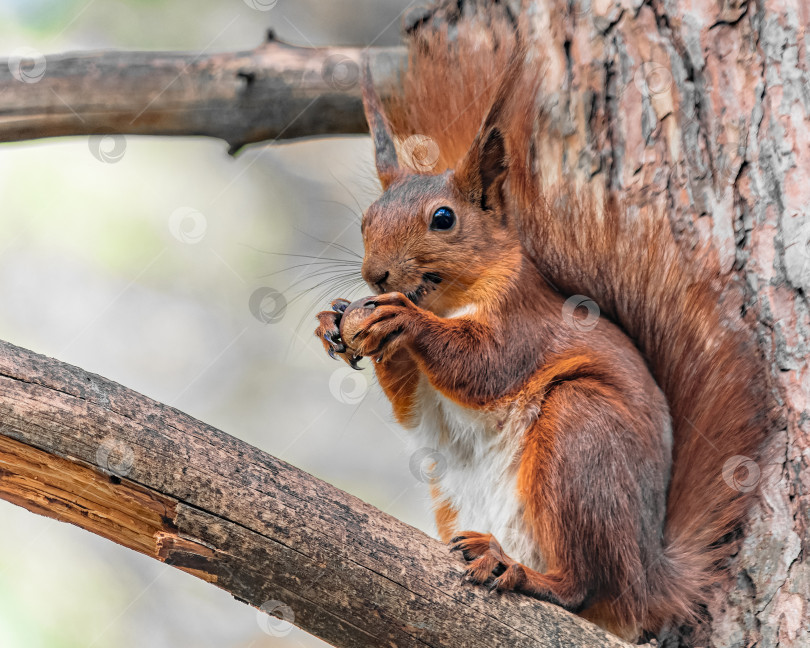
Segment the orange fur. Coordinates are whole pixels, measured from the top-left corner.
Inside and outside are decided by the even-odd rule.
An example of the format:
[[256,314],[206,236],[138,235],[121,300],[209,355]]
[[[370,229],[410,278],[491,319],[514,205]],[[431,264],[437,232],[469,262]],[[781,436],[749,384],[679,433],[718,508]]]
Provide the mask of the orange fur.
[[[498,90],[502,72],[509,63],[515,45],[515,34],[505,9],[493,2],[492,13],[486,21],[462,20],[452,14],[452,37],[446,24],[437,30],[417,31],[413,34],[409,49],[408,73],[402,79],[403,91],[390,93],[386,108],[393,132],[400,144],[413,135],[425,135],[438,144],[438,157],[429,173],[440,173],[455,166],[466,154]],[[448,76],[453,78],[448,86]]]
[[400,422],[405,424],[413,417],[414,411],[417,406],[413,395],[418,381],[418,372],[415,364],[409,355],[403,351],[393,355],[389,361],[376,367],[377,378],[383,390],[389,395],[389,399],[392,404],[394,416]]
[[449,500],[443,496],[439,487],[434,484],[431,488],[431,495],[434,501],[434,512],[436,523],[438,536],[444,542],[449,542],[456,528],[456,524],[458,513],[454,508]]

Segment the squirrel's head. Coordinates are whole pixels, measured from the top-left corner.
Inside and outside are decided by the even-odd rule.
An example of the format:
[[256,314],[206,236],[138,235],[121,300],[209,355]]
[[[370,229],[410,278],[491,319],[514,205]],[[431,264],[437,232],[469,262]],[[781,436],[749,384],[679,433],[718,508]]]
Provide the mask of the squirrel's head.
[[485,122],[463,160],[455,168],[438,175],[429,175],[413,172],[399,163],[390,126],[369,83],[363,88],[366,113],[375,146],[375,161],[384,192],[364,213],[362,228],[365,253],[362,268],[362,277],[376,293],[400,291],[422,307],[442,316],[472,304],[500,286],[505,278],[514,274],[515,266],[520,263],[521,252],[516,223],[509,213],[505,185],[508,175],[508,156],[504,135],[498,125]]

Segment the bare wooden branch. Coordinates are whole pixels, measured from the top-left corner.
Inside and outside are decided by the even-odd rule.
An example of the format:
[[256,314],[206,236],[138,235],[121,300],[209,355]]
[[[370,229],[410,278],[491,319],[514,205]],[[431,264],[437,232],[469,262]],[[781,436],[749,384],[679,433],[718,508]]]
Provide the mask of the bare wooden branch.
[[549,604],[511,593],[497,595],[462,581],[463,563],[451,556],[444,545],[354,497],[189,416],[96,375],[0,341],[0,497],[43,515],[69,522],[215,584],[249,604],[270,611],[337,646],[378,648],[382,646],[456,648],[478,646],[508,647],[569,646],[619,647],[627,645],[579,618]]
[[359,85],[364,51],[369,53],[373,78],[383,92],[395,80],[406,53],[403,48],[301,48],[270,40],[252,51],[233,53],[100,52],[45,56],[32,52],[21,52],[0,63],[0,142],[66,135],[107,134],[201,135],[225,139],[233,150],[251,142],[333,134],[367,133]]

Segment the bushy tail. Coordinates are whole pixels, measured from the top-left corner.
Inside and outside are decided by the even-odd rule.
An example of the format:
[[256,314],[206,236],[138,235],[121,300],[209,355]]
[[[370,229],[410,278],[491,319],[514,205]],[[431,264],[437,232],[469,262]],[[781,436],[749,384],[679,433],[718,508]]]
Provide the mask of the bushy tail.
[[515,44],[515,29],[507,8],[496,1],[488,0],[488,4],[466,18],[456,2],[438,2],[434,12],[424,20],[430,25],[415,28],[410,32],[408,66],[401,79],[402,91],[390,93],[385,109],[401,155],[413,153],[407,150],[409,143],[426,136],[430,142],[423,153],[428,158],[413,166],[416,172],[440,173],[457,165],[467,152],[498,91],[501,79],[511,60]]
[[685,258],[672,235],[665,215],[633,217],[614,203],[598,210],[574,196],[559,195],[552,201],[540,200],[524,221],[526,247],[543,273],[564,293],[589,295],[606,315],[622,327],[641,350],[669,404],[673,425],[673,465],[667,503],[664,558],[649,575],[649,618],[644,627],[657,628],[674,621],[691,620],[731,549],[721,540],[740,526],[757,490],[771,414],[768,379],[759,350],[740,316],[724,305],[717,269],[709,252],[697,252],[692,259]]
[[760,353],[740,315],[724,305],[719,272],[709,252],[698,252],[687,259],[673,238],[666,215],[649,210],[635,214],[610,201],[596,206],[570,190],[541,193],[535,158],[537,72],[528,69],[522,85],[498,94],[499,83],[515,49],[515,31],[508,14],[496,3],[487,11],[478,13],[478,24],[460,19],[450,27],[413,32],[403,93],[388,106],[393,129],[401,141],[416,133],[432,137],[441,155],[430,172],[440,172],[462,159],[496,97],[515,103],[503,128],[511,144],[510,189],[520,215],[524,247],[546,277],[564,294],[583,294],[596,301],[602,312],[625,330],[644,355],[669,404],[673,421],[673,467],[668,495],[665,556],[648,573],[649,614],[643,627],[654,630],[671,623],[692,619],[731,549],[721,541],[741,524],[754,497],[772,413],[768,378]]

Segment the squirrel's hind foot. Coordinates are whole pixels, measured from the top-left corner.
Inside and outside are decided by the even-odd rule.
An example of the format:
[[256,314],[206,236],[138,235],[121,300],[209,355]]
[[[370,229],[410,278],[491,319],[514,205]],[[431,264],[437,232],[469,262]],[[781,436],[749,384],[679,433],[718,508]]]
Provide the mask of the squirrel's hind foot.
[[540,573],[514,560],[506,554],[498,541],[490,534],[466,531],[450,540],[450,550],[461,552],[468,566],[464,573],[465,577],[477,584],[487,584],[491,591],[515,591],[555,604],[571,612],[580,612],[585,606],[587,597],[582,586],[559,573]]
[[489,584],[490,589],[499,591],[516,590],[525,579],[524,567],[508,556],[499,543],[491,534],[466,531],[451,540],[451,551],[460,551],[468,565],[464,576],[476,584]]

